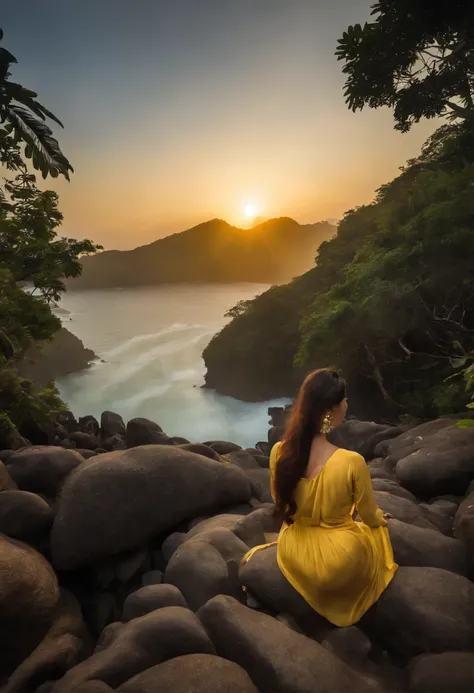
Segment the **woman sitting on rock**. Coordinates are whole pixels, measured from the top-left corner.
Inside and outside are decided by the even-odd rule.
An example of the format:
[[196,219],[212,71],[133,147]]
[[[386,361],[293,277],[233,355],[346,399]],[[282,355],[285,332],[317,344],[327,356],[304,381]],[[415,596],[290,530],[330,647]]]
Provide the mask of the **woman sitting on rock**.
[[[344,382],[333,370],[321,369],[310,374],[302,385],[282,442],[274,445],[270,459],[272,494],[276,503],[276,513],[284,520],[278,539],[277,559],[280,569],[290,583],[318,613],[337,626],[348,626],[357,622],[378,599],[392,579],[397,569],[386,524],[388,518],[375,503],[370,473],[364,458],[358,453],[335,447],[326,439],[329,431],[343,422],[347,411],[346,387]],[[255,551],[262,547],[256,547],[243,560],[249,560]],[[353,519],[355,509],[361,522]]]

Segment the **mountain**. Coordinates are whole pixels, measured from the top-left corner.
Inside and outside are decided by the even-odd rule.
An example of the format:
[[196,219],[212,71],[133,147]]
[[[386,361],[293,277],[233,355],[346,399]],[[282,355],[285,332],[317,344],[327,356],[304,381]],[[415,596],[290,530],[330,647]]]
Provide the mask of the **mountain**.
[[68,290],[77,290],[142,286],[170,283],[219,282],[257,282],[279,284],[301,274],[314,265],[316,253],[321,243],[333,237],[336,232],[335,227],[325,222],[300,226],[295,220],[283,217],[266,221],[249,229],[240,229],[218,219],[207,222],[183,232],[174,234],[130,251],[107,251],[82,259],[83,276],[68,283]]

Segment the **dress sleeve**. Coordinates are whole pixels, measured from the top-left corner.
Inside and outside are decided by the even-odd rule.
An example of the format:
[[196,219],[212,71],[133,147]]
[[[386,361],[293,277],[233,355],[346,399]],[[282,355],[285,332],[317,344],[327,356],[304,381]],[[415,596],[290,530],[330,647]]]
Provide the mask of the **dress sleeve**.
[[270,489],[273,500],[275,501],[274,481],[276,468],[276,463],[277,463],[281,447],[281,442],[277,442],[273,447],[271,451],[270,458],[270,464],[269,462],[270,470]]
[[373,487],[369,469],[363,457],[359,455],[354,456],[353,469],[353,483],[354,501],[356,509],[360,517],[365,524],[372,528],[377,528],[387,524],[383,516],[383,512],[376,503],[374,498]]

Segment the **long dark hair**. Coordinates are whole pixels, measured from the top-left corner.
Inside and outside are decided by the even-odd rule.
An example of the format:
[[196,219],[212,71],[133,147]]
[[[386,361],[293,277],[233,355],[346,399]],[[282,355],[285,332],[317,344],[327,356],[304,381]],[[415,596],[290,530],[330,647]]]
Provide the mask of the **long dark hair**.
[[318,369],[307,376],[300,389],[290,417],[282,443],[280,454],[276,466],[274,486],[276,498],[275,514],[289,524],[293,522],[292,518],[296,511],[296,505],[293,495],[298,483],[303,476],[308,464],[311,449],[312,441],[320,432],[324,418],[328,411],[342,402],[346,395],[346,383],[335,371],[328,369]]

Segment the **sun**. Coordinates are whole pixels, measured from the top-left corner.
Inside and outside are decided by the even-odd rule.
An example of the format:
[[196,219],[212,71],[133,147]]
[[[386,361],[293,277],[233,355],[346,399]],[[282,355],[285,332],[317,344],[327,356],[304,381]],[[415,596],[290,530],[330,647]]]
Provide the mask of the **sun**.
[[248,203],[244,205],[243,210],[245,216],[248,220],[252,220],[256,217],[258,213],[258,209],[256,205],[251,203]]

